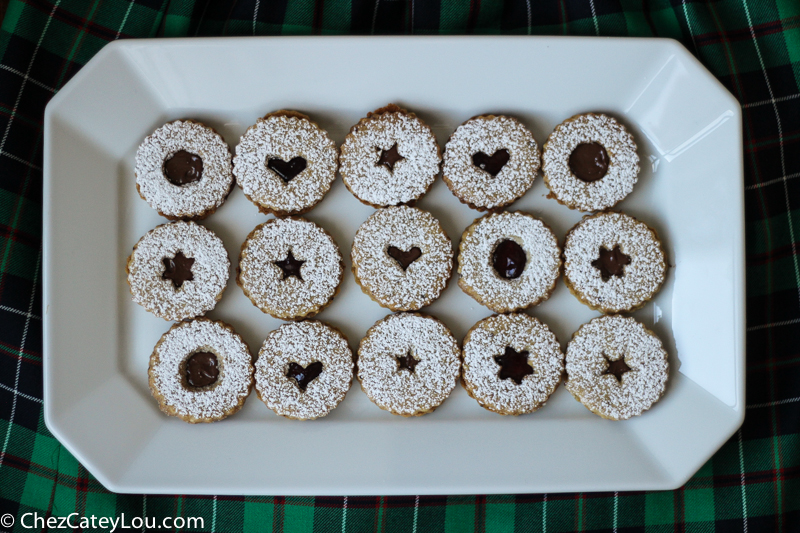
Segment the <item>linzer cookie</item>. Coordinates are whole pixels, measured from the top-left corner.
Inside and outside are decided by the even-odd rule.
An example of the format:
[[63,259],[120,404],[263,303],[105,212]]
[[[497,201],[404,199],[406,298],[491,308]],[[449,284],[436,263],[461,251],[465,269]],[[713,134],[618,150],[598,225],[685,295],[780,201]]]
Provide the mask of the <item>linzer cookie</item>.
[[447,398],[454,388],[460,371],[460,361],[458,344],[446,326],[435,318],[417,313],[403,313],[388,316],[371,327],[359,345],[357,374],[364,392],[377,406],[394,414],[406,417],[423,415],[431,412]]
[[236,147],[233,172],[246,197],[265,213],[273,213],[280,216],[305,213],[314,207],[330,189],[336,173],[338,152],[335,145],[326,132],[306,116],[297,112],[283,110],[268,114],[247,130]]
[[225,289],[229,274],[230,262],[222,242],[213,232],[193,222],[177,221],[156,227],[143,236],[135,246],[127,262],[127,277],[133,300],[155,315],[168,320],[181,320],[201,315],[214,308]]
[[567,388],[577,400],[594,413],[604,418],[615,420],[623,420],[639,415],[651,407],[664,393],[669,369],[667,354],[660,340],[654,333],[632,318],[615,315],[599,317],[580,327],[568,345],[566,355]]
[[550,188],[552,197],[566,206],[583,211],[595,211],[610,208],[628,195],[636,183],[640,168],[636,145],[632,136],[623,125],[613,118],[602,114],[589,113],[575,116],[558,125],[543,147],[543,171],[545,184]]
[[372,214],[362,225],[356,233],[351,254],[354,277],[365,293],[381,305],[395,311],[417,310],[436,300],[446,286],[452,271],[453,251],[451,242],[436,218],[426,211],[406,206],[383,208]]
[[426,193],[439,171],[441,154],[431,129],[413,113],[392,104],[370,113],[353,126],[341,147],[340,170],[345,185],[360,201],[374,207],[391,206],[415,201]]
[[560,383],[564,369],[564,356],[553,332],[544,324],[531,316],[519,313],[492,316],[481,321],[471,328],[464,340],[462,381],[468,393],[484,408],[503,415],[518,415],[532,412],[542,407]]
[[612,212],[602,212],[585,218],[567,233],[564,248],[564,264],[565,282],[570,290],[579,300],[593,309],[606,313],[626,312],[640,308],[660,290],[666,275],[665,254],[655,231],[642,222],[622,213]]
[[304,321],[299,323],[285,324],[270,333],[263,344],[256,362],[256,389],[259,397],[268,407],[279,415],[292,419],[309,420],[325,416],[343,400],[352,382],[354,364],[351,350],[343,334],[329,325],[318,321]]
[[535,139],[529,130],[516,119],[508,116],[482,115],[469,120],[457,128],[445,146],[443,169],[443,179],[455,196],[471,207],[482,211],[499,209],[519,199],[532,185],[540,166],[540,154]]
[[550,297],[554,289],[561,267],[560,251],[555,235],[543,221],[529,214],[521,212],[505,212],[487,215],[477,220],[464,231],[459,248],[458,269],[460,276],[458,284],[464,291],[480,303],[499,313],[513,311],[538,304]]
[[151,355],[148,372],[150,389],[163,412],[191,423],[210,422],[220,420],[238,411],[243,405],[253,386],[253,370],[252,358],[246,343],[224,322],[201,319],[174,324],[160,339]]
[[171,220],[184,219],[202,219],[213,213],[225,200],[233,187],[233,179],[230,150],[222,137],[213,130],[199,122],[190,120],[179,120],[163,125],[146,138],[137,151],[135,164],[136,186],[140,196],[163,216]]
[[256,307],[276,318],[287,320],[297,320],[313,316],[330,303],[337,291],[343,276],[343,263],[338,247],[331,236],[321,227],[300,217],[272,219],[258,226],[251,232],[242,246],[239,262],[237,282]]

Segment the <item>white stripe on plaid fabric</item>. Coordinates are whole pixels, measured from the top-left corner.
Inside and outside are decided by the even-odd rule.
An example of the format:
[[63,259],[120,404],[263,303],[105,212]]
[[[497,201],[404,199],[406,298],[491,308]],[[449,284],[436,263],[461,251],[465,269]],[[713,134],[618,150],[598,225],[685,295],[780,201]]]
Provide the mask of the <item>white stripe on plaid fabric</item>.
[[547,529],[547,494],[543,494],[543,505],[542,528],[542,533],[546,533]]
[[616,490],[614,493],[614,497],[613,520],[613,533],[617,533],[618,523],[618,493]]
[[0,142],[0,153],[3,153],[3,149],[7,140],[9,132],[17,111],[25,86],[30,78],[29,76],[45,35],[46,34],[55,13],[62,0],[58,0],[53,6],[48,17],[33,53],[30,61],[24,76],[4,133]]
[[532,28],[532,12],[530,0],[526,0],[527,18],[527,34],[531,36]]
[[761,325],[748,327],[747,332],[763,329],[800,323],[800,318],[796,318],[798,319],[793,319],[784,321]]
[[38,403],[42,403],[42,399],[38,398],[22,393],[15,389],[4,384],[0,383],[0,389],[2,389],[13,393],[14,394],[24,398],[28,400],[33,401]]
[[745,408],[752,409],[776,406],[800,402],[800,397],[792,398],[770,402],[767,402],[758,404],[750,405]]
[[128,7],[119,28],[115,36],[114,40],[118,40],[125,25],[132,8],[135,3],[135,0],[130,0]]
[[38,320],[42,318],[37,315],[12,308],[6,306],[0,305],[0,310],[9,312],[17,314]]
[[769,104],[773,104],[795,99],[800,97],[800,93],[791,95],[777,98],[772,98],[760,101],[759,101],[741,105],[743,109],[746,109],[763,105]]
[[415,498],[415,503],[413,519],[413,524],[412,533],[416,533],[417,531],[418,514],[419,506],[419,500],[420,498],[418,494]]
[[[25,77],[25,73],[13,68],[3,64],[0,64],[0,68],[24,78]],[[28,78],[31,83],[45,89],[52,93],[58,92],[53,88],[48,86],[32,78]]]
[[742,0],[742,4],[744,8],[753,43],[756,51],[775,114],[778,133],[779,144],[781,163],[781,170],[783,177],[789,231],[798,293],[798,301],[800,304],[800,264],[798,264],[798,258],[792,218],[788,187],[786,180],[787,173],[786,172],[784,142],[783,132],[780,114],[777,105],[761,51],[754,30],[747,0]]
[[[11,433],[13,427],[17,404],[17,398],[19,394],[19,381],[22,359],[21,355],[17,360],[14,385],[13,389],[14,393],[9,421],[3,447],[0,453],[0,467],[2,467],[5,457]],[[29,304],[28,315],[24,324],[22,339],[20,345],[20,354],[24,352],[28,334],[30,321],[36,293],[36,288],[41,264],[42,252],[42,248],[40,247],[37,259]]]
[[695,40],[694,32],[692,28],[687,8],[686,0],[682,0],[682,5],[687,24],[688,29],[692,40],[695,51],[697,51],[697,46]]
[[20,163],[24,164],[29,167],[42,172],[42,168],[38,166],[33,164],[26,160],[11,154],[0,149],[0,155],[7,157]]
[[343,501],[343,505],[342,526],[342,533],[345,533],[346,527],[347,505],[348,498],[349,497],[345,496]]
[[747,508],[745,474],[743,452],[742,431],[740,427],[738,431],[738,445],[740,469],[740,479],[742,500],[743,518],[743,533],[747,533],[748,529]]
[[[590,4],[592,16],[596,34],[598,36],[600,35],[599,28],[599,24],[597,16],[595,7],[594,0],[590,0]],[[529,3],[530,0],[528,0]]]
[[772,184],[779,183],[792,179],[800,177],[800,172],[793,174],[773,179],[765,182],[754,184],[749,185],[745,187],[745,190],[752,190],[764,187]]
[[253,17],[252,32],[252,33],[255,37],[256,33],[257,19],[260,8],[260,0],[256,0],[255,5]]
[[216,526],[217,504],[217,498],[216,494],[213,498],[212,509],[212,518],[211,533],[215,533],[216,531]]
[[380,0],[376,0],[373,15],[372,25],[371,30],[371,34],[375,34],[375,27],[376,23],[379,4]]

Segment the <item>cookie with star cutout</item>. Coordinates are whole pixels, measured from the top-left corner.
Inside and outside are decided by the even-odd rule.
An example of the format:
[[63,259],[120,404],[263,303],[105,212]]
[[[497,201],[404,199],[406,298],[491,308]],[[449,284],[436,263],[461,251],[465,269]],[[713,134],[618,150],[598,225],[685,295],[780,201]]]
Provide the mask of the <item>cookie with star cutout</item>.
[[442,322],[431,316],[419,313],[400,313],[385,317],[374,324],[361,341],[358,350],[358,365],[357,376],[365,393],[379,408],[404,417],[420,416],[431,412],[444,402],[455,387],[460,369],[459,346],[451,332]]
[[376,207],[392,206],[416,201],[428,191],[440,169],[441,152],[431,129],[414,114],[392,103],[369,114],[352,127],[340,149],[339,170],[344,183],[353,195],[363,203]]
[[564,356],[554,333],[541,321],[525,313],[495,315],[480,321],[471,328],[464,339],[463,350],[462,382],[469,395],[487,410],[504,415],[519,415],[533,412],[541,408],[559,385],[564,371]]
[[180,320],[200,316],[213,309],[221,297],[228,281],[230,262],[222,241],[210,230],[194,222],[177,221],[158,226],[143,236],[134,247],[126,263],[127,278],[133,300],[153,314],[166,320]]
[[247,198],[266,214],[272,213],[278,216],[302,214],[312,209],[328,192],[336,176],[338,151],[328,134],[307,116],[295,111],[281,110],[266,115],[246,131],[236,148],[233,171],[237,182]]
[[274,218],[256,227],[248,236],[242,246],[237,271],[237,283],[255,306],[264,312],[276,318],[286,320],[300,320],[315,315],[332,301],[342,281],[344,268],[339,248],[329,233],[316,224],[301,217]]
[[603,313],[629,312],[641,308],[660,290],[666,278],[666,255],[656,232],[646,224],[628,215],[617,212],[602,212],[587,216],[570,230],[566,236],[564,248],[564,277],[567,287],[584,304]]
[[446,286],[452,272],[453,260],[452,243],[436,218],[426,211],[408,206],[396,206],[377,210],[361,225],[355,236],[351,253],[353,273],[362,290],[382,306],[395,311],[413,311],[428,305],[438,298]]
[[614,420],[625,420],[643,413],[663,396],[669,372],[668,357],[660,339],[651,331],[633,318],[613,315],[598,317],[580,327],[568,345],[566,355],[566,387],[575,398],[589,410],[604,418]]
[[296,323],[285,324],[270,333],[264,342],[255,365],[256,390],[260,399],[272,410],[282,417],[299,420],[310,420],[326,416],[343,400],[352,383],[354,363],[352,353],[346,338],[339,330],[323,322],[309,320]]

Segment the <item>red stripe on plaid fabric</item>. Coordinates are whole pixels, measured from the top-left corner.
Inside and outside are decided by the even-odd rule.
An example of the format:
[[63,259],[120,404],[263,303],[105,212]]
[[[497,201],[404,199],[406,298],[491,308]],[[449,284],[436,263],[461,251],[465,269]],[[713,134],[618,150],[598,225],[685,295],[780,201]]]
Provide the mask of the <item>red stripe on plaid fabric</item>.
[[[88,33],[105,41],[111,41],[117,39],[117,30],[109,28],[99,24],[92,20],[77,15],[59,7],[54,10],[51,18],[75,28],[79,29],[88,24]],[[53,7],[52,3],[45,0],[24,0],[26,4],[33,8],[38,10],[44,14],[49,15],[50,11]],[[120,37],[133,37],[135,36],[121,33]]]
[[21,229],[6,225],[0,225],[0,238],[13,239],[16,243],[26,245],[32,248],[38,248],[41,243],[41,238],[42,237],[25,232]]
[[[782,20],[773,20],[754,26],[753,30],[758,38],[782,32],[800,27],[800,17],[794,17]],[[751,40],[750,28],[745,26],[744,28],[732,30],[727,33],[727,39],[734,42],[743,41]],[[713,33],[699,34],[695,36],[698,46],[702,46],[721,43],[721,36],[715,32]]]
[[[20,347],[10,344],[6,342],[0,341],[0,356],[9,357],[18,360],[23,359],[26,363],[41,367],[42,363],[42,356],[41,352],[30,350],[23,347],[20,351]],[[4,280],[7,276],[3,276]]]

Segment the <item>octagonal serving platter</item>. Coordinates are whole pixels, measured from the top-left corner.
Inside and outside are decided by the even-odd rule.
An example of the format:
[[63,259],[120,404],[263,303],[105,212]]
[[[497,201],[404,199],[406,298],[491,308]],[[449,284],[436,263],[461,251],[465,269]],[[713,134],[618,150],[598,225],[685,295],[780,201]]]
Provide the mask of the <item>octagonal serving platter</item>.
[[[44,177],[44,324],[45,422],[52,432],[110,491],[136,493],[346,495],[510,493],[668,489],[680,486],[736,431],[744,418],[744,269],[741,116],[739,103],[676,41],[656,39],[517,37],[340,38],[237,38],[122,41],[109,44],[54,97],[46,109]],[[459,386],[436,412],[411,420],[378,410],[354,382],[344,402],[327,417],[310,423],[281,419],[252,395],[241,412],[219,423],[192,425],[161,414],[147,387],[147,364],[153,346],[170,325],[131,302],[125,276],[125,260],[141,235],[165,221],[136,194],[133,156],[142,139],[161,124],[177,118],[197,118],[218,130],[233,149],[246,128],[268,112],[283,108],[307,112],[340,144],[350,127],[369,111],[391,102],[413,110],[431,125],[441,146],[461,121],[488,112],[516,115],[531,129],[540,146],[558,123],[577,113],[596,110],[617,116],[636,137],[643,169],[633,193],[616,207],[652,225],[663,239],[670,266],[666,284],[655,299],[633,315],[660,336],[669,352],[670,376],[665,397],[644,415],[621,423],[604,420],[587,411],[561,386],[538,413],[506,418],[484,410]],[[356,200],[338,178],[328,196],[306,216],[326,228],[339,244],[348,268],[339,296],[317,317],[342,329],[354,349],[370,325],[389,313],[361,292],[349,271],[349,252],[355,230],[374,211]],[[266,219],[236,187],[226,203],[203,223],[223,239],[232,262],[231,279],[220,303],[208,316],[231,323],[256,354],[267,333],[281,324],[252,306],[234,280],[239,248],[249,231]],[[527,311],[552,327],[563,347],[579,326],[599,314],[578,303],[561,281],[551,299]],[[474,323],[492,313],[459,290],[454,278],[440,299],[423,310],[443,320],[460,341]],[[461,204],[439,178],[418,206],[435,214],[457,247],[462,231],[481,214]],[[582,215],[551,200],[540,176],[529,192],[509,209],[530,211],[548,222],[561,240]]]

